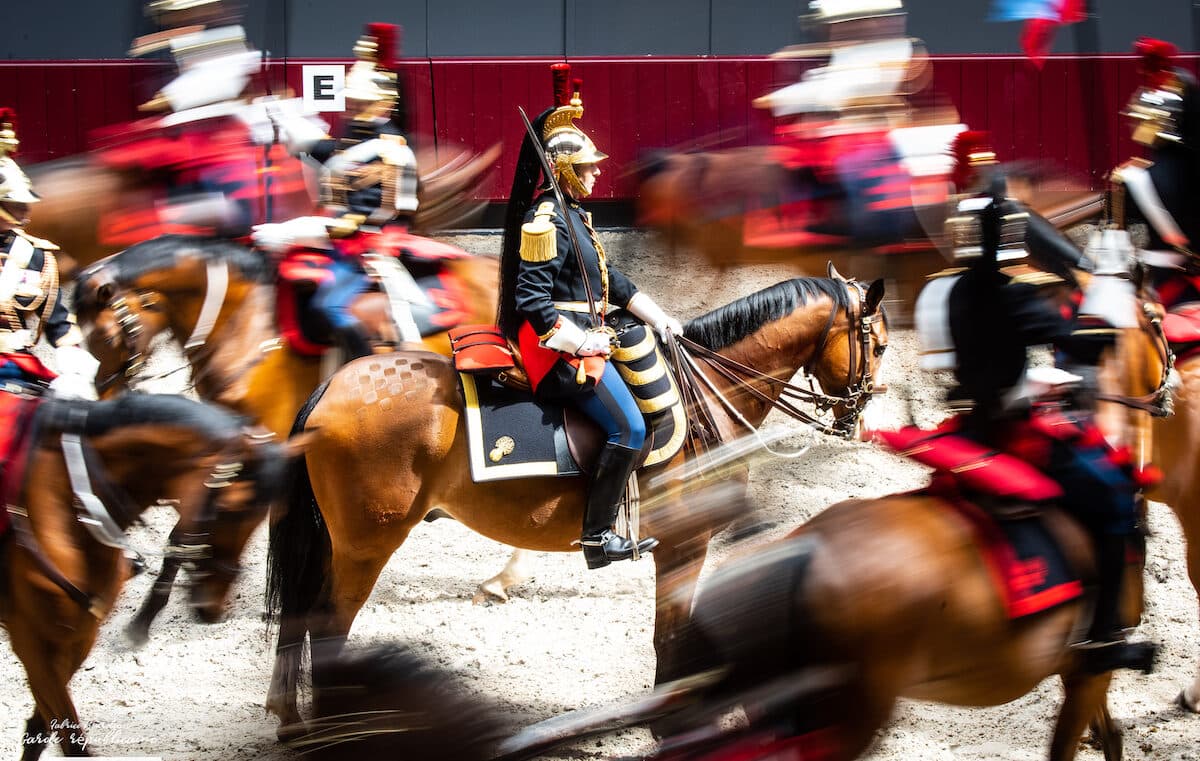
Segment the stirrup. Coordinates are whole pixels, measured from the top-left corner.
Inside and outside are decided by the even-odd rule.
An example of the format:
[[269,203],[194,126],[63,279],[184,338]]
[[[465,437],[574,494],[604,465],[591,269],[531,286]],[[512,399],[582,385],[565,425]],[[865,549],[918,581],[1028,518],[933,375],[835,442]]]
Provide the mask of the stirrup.
[[588,568],[593,569],[604,567],[615,561],[631,559],[638,555],[648,553],[658,545],[659,541],[654,537],[643,538],[635,545],[630,539],[616,535],[610,528],[597,535],[581,538],[580,543]]
[[1105,641],[1099,640],[1089,640],[1072,647],[1081,655],[1081,668],[1085,673],[1100,674],[1119,669],[1138,670],[1145,674],[1153,673],[1158,652],[1160,648],[1157,643],[1145,641],[1133,642],[1122,640]]

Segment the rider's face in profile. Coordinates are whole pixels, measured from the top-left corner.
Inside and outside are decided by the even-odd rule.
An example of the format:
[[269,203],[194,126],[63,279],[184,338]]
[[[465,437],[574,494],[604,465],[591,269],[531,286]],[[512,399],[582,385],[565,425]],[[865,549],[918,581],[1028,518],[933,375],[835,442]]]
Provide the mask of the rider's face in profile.
[[580,164],[575,167],[577,175],[589,195],[593,192],[596,180],[601,175],[601,171],[597,163],[589,163],[587,164]]

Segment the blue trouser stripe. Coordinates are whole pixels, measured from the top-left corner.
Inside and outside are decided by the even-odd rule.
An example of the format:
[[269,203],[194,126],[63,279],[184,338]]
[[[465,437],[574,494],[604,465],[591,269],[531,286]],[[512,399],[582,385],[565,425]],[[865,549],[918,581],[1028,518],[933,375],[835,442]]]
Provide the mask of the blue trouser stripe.
[[607,362],[602,377],[594,389],[577,397],[577,406],[603,429],[607,435],[607,442],[640,450],[644,443],[646,435],[645,421],[632,394],[612,362]]

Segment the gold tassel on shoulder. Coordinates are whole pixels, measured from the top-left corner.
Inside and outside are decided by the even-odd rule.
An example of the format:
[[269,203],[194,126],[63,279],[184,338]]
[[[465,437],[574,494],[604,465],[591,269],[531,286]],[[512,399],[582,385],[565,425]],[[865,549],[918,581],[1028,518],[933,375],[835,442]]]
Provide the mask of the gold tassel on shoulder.
[[530,262],[543,262],[553,260],[557,255],[557,238],[555,225],[550,221],[549,217],[538,215],[535,219],[523,225],[520,252],[521,259]]

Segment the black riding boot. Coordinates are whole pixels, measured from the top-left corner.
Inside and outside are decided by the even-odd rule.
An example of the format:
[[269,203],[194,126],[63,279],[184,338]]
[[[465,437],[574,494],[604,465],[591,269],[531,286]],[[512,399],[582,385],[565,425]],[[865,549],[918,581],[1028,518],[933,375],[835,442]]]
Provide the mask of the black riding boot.
[[[601,452],[592,475],[584,516],[581,543],[588,569],[600,568],[614,561],[630,559],[634,556],[634,544],[630,539],[616,535],[612,530],[618,513],[618,504],[638,458],[640,451],[619,445],[608,443]],[[647,553],[659,543],[657,539],[648,537],[638,541],[636,548],[638,553]]]
[[358,326],[350,325],[334,329],[334,336],[336,343],[342,350],[345,355],[345,361],[348,362],[358,358],[371,355],[373,350],[365,335],[364,331]]
[[1125,536],[1103,534],[1096,538],[1098,577],[1098,590],[1092,625],[1089,632],[1089,641],[1080,646],[1083,656],[1082,668],[1089,673],[1102,673],[1121,668],[1138,669],[1148,674],[1153,668],[1157,645],[1150,642],[1126,642],[1120,614],[1121,591],[1126,565],[1127,540]]

